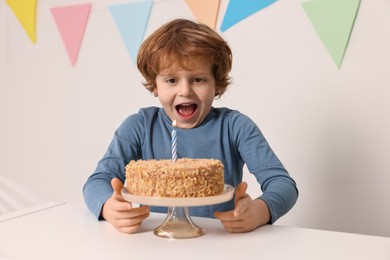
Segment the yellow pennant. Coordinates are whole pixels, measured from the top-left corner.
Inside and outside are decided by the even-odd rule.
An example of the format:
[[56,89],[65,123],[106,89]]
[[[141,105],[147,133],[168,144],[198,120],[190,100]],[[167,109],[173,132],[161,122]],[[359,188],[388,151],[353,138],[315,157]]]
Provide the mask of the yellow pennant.
[[197,19],[199,22],[208,25],[210,28],[215,29],[219,10],[220,2],[220,0],[185,0],[185,1],[191,10],[193,14]]
[[12,10],[23,27],[32,42],[35,43],[36,41],[36,29],[35,31],[36,25],[35,27],[36,21],[36,6],[37,0],[6,0],[6,2]]

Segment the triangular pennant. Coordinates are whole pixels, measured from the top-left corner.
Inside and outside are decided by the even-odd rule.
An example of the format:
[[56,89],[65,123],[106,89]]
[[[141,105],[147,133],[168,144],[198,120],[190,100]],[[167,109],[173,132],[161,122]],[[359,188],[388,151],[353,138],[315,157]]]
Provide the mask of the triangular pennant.
[[201,23],[208,25],[210,28],[215,29],[219,10],[220,2],[220,0],[185,0],[185,1],[198,21]]
[[350,37],[360,4],[360,0],[315,0],[301,3],[303,8],[313,25],[318,34],[337,66],[340,68],[343,60],[344,56]]
[[277,1],[278,0],[230,0],[222,23],[221,30],[222,32],[225,31],[237,23],[241,21],[251,15],[268,6]]
[[37,0],[6,0],[6,2],[12,10],[21,24],[32,42],[35,43],[36,41],[36,6]]
[[149,20],[149,16],[153,5],[153,0],[146,0],[137,2],[122,4],[118,4],[109,6],[109,9],[114,19],[118,29],[125,44],[132,61],[135,65],[137,56],[138,50],[143,41],[146,28]]
[[75,65],[85,30],[91,8],[91,4],[81,4],[79,5],[75,5],[63,7],[56,7],[50,9],[56,23],[66,49],[70,60],[72,65]]

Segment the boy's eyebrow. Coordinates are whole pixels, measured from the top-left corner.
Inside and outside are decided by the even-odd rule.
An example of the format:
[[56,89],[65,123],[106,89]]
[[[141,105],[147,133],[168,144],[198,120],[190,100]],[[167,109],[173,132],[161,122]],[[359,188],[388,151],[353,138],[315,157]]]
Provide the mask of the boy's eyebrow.
[[169,73],[165,72],[161,72],[157,74],[157,77],[168,77],[174,75],[174,72]]
[[[191,71],[190,75],[193,77],[208,77],[212,76],[212,74],[205,72],[201,72]],[[158,72],[157,77],[175,77],[176,75],[176,73],[174,72],[167,72],[163,73],[159,73]]]

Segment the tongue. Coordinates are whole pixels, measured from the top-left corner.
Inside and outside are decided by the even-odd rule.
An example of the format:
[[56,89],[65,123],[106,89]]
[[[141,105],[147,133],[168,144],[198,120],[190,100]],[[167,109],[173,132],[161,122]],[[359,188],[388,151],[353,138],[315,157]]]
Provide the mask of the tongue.
[[195,111],[196,109],[196,105],[187,105],[185,106],[181,105],[178,107],[178,111],[180,115],[184,116],[188,116],[192,115]]

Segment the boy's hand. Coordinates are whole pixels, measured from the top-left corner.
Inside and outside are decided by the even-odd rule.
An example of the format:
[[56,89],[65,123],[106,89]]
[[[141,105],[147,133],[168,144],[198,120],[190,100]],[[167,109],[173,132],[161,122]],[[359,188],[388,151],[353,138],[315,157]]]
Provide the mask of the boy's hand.
[[143,220],[149,216],[150,210],[148,206],[141,206],[137,208],[132,208],[132,203],[124,200],[121,195],[121,190],[123,186],[122,182],[117,178],[113,178],[111,184],[114,190],[112,196],[107,200],[103,206],[102,213],[102,217],[109,222],[119,231],[125,233],[134,233],[139,230]]
[[221,221],[227,231],[233,233],[244,232],[248,232],[253,230],[260,226],[267,224],[270,220],[270,213],[268,207],[265,202],[259,199],[252,200],[248,194],[246,194],[247,186],[247,182],[242,182],[236,187],[234,203],[235,207],[233,211],[221,212],[215,212],[214,216]]

